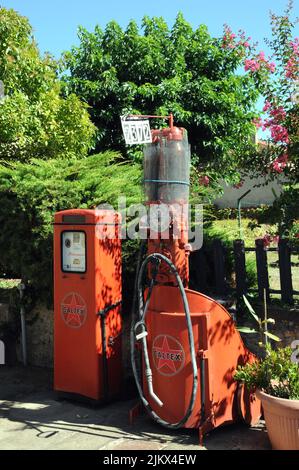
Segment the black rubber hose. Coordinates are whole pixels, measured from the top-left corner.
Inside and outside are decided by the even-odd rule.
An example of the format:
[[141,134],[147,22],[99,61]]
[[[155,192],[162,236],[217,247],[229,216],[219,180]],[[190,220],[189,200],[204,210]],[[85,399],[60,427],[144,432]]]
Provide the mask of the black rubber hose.
[[[186,412],[182,419],[176,423],[170,423],[164,420],[157,415],[150,406],[143,393],[142,387],[140,383],[136,366],[135,351],[135,332],[136,326],[135,321],[135,312],[133,312],[131,332],[131,360],[134,377],[139,394],[143,404],[150,415],[156,422],[168,428],[175,429],[182,427],[188,420],[192,413],[196,398],[198,383],[198,373],[194,343],[192,323],[187,296],[182,281],[174,264],[166,257],[158,252],[150,255],[144,260],[138,273],[137,294],[139,301],[139,320],[137,323],[143,327],[143,332],[146,333],[146,329],[145,320],[150,298],[151,290],[144,306],[144,296],[142,286],[143,276],[146,268],[151,261],[157,263],[158,259],[168,264],[168,265],[175,277],[181,294],[184,307],[187,326],[189,343],[193,375],[193,385],[189,404]],[[143,338],[143,348],[145,365],[145,369],[150,369],[146,338]]]

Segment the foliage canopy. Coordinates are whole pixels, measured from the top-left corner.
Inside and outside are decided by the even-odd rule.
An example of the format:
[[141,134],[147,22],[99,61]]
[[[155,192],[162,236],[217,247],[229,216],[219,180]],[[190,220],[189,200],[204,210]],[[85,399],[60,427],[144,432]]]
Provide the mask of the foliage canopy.
[[[223,177],[233,175],[238,165],[238,160],[251,146],[255,132],[252,122],[254,116],[253,107],[258,95],[252,77],[237,73],[239,67],[244,61],[248,45],[242,35],[232,48],[225,43],[224,39],[211,37],[205,25],[199,26],[195,31],[180,13],[171,29],[162,18],[143,17],[141,32],[135,22],[131,21],[124,31],[115,21],[108,23],[104,31],[98,25],[92,33],[81,27],[79,31],[80,44],[64,54],[65,66],[69,72],[64,76],[66,97],[70,93],[75,93],[89,105],[92,119],[97,128],[97,139],[96,148],[100,150],[109,148],[126,151],[121,133],[120,116],[131,113],[167,115],[173,111],[176,124],[187,128],[193,153],[202,164],[221,173]],[[136,149],[128,153],[136,153]]]
[[69,155],[85,156],[92,146],[94,133],[94,127],[90,121],[87,106],[83,103],[73,93],[63,99],[61,92],[61,85],[57,76],[58,64],[48,55],[41,57],[32,35],[32,29],[26,17],[20,16],[15,10],[9,10],[0,7],[0,80],[4,83],[5,97],[0,100],[0,158],[8,160],[28,161],[31,157],[43,159],[61,157]]

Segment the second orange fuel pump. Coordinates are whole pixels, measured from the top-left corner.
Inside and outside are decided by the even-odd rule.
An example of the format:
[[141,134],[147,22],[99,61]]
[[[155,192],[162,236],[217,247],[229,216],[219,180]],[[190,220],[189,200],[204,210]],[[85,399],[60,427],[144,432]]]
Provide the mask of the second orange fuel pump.
[[[138,268],[137,289],[136,295],[138,307],[134,313],[131,331],[131,358],[134,375],[141,401],[153,419],[167,428],[198,428],[201,440],[203,434],[216,427],[242,419],[249,424],[256,423],[260,416],[260,401],[235,382],[233,376],[237,367],[256,360],[255,356],[245,347],[233,319],[223,306],[205,295],[188,289],[189,274],[188,263],[190,248],[188,241],[188,220],[184,208],[189,200],[190,149],[186,130],[174,126],[171,118],[169,128],[152,131],[152,142],[146,145],[144,151],[144,182],[146,201],[150,213],[153,208],[162,213],[169,209],[167,218],[159,224],[153,224],[149,216],[148,229],[147,256]],[[136,361],[136,346],[139,342],[142,352],[142,378],[138,373]]]

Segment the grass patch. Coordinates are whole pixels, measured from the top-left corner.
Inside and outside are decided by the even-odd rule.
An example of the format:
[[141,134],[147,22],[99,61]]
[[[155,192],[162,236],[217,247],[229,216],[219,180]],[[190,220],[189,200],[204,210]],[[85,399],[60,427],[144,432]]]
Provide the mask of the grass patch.
[[20,282],[20,279],[0,279],[0,287],[1,291],[3,288],[4,290],[11,289],[17,287]]

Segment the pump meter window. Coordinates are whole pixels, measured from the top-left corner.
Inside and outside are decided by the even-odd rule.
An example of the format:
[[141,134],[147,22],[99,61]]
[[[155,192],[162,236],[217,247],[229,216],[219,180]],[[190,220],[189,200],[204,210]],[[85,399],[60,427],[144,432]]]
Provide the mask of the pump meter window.
[[86,272],[86,236],[85,232],[77,231],[66,231],[62,233],[62,271],[67,272],[71,272],[82,273]]

